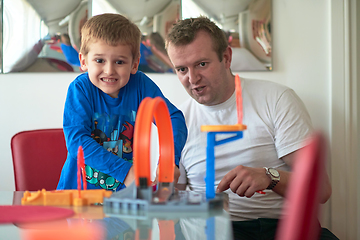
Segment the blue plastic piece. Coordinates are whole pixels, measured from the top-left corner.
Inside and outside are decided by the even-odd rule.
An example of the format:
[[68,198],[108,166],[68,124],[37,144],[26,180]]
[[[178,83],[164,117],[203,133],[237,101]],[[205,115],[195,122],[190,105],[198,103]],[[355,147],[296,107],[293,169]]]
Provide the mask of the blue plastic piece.
[[[239,139],[243,137],[243,132],[241,131],[232,131],[230,132],[208,132],[207,135],[206,162],[206,175],[205,179],[206,187],[206,199],[214,199],[215,197],[215,191],[214,187],[215,177],[215,146],[223,144]],[[233,136],[217,141],[216,140],[216,134],[235,134],[235,136]]]

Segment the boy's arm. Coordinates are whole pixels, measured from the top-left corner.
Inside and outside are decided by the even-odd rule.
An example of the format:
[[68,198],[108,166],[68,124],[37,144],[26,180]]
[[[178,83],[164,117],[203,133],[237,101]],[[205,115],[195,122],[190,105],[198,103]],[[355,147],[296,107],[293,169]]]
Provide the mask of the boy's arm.
[[128,172],[128,173],[125,178],[123,183],[124,183],[127,188],[135,179],[134,169],[132,165],[130,169]]
[[184,116],[182,112],[166,99],[169,110],[172,125],[173,129],[174,142],[175,160],[175,165],[179,167],[179,165],[181,154],[187,139],[187,134],[188,134]]
[[165,101],[167,105],[169,112],[171,120],[173,131],[174,142],[175,160],[175,165],[179,167],[180,156],[181,158],[181,153],[187,139],[187,129],[184,116],[182,112],[171,103],[163,94],[158,86],[149,78],[145,75],[142,87],[143,87],[142,91],[144,92],[143,98],[150,97],[154,98],[158,96],[162,97]]
[[184,146],[187,139],[187,129],[184,116],[181,111],[174,106],[163,94],[158,86],[148,77],[144,74],[138,74],[142,80],[142,83],[140,89],[141,94],[142,98],[149,97],[154,98],[159,96],[164,99],[167,105],[171,120],[173,131],[175,159],[174,179],[176,180],[179,175],[179,170],[178,168],[182,150]]

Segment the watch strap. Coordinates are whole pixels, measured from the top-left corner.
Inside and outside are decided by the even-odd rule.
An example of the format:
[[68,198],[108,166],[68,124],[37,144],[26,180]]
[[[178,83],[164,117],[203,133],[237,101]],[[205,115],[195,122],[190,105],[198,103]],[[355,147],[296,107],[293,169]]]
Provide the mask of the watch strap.
[[278,181],[274,180],[272,180],[270,184],[266,189],[271,190],[277,185]]
[[276,177],[271,174],[269,170],[269,169],[270,168],[264,167],[266,174],[270,179],[271,181],[270,185],[265,189],[271,190],[276,186],[280,179],[280,177]]

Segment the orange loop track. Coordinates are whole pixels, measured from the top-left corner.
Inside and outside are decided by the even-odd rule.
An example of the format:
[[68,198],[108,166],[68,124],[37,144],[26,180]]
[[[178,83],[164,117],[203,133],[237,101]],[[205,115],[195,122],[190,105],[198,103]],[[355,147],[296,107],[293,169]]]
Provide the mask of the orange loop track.
[[147,186],[151,186],[150,157],[150,150],[151,124],[154,120],[157,126],[159,138],[159,171],[158,182],[173,182],[174,178],[174,151],[173,134],[169,111],[168,110],[165,101],[160,97],[153,98],[147,97],[141,103],[139,107],[135,123],[134,138],[134,153],[133,158],[136,186],[140,187],[140,178],[147,178]]

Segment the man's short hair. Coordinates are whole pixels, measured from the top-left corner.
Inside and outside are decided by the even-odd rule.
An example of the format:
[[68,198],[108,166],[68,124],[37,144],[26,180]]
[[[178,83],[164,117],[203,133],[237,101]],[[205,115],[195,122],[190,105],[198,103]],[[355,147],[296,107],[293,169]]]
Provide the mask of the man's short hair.
[[212,46],[214,50],[217,54],[221,62],[222,60],[224,52],[228,46],[228,42],[224,33],[216,24],[206,17],[200,16],[202,17],[184,19],[176,22],[170,30],[167,36],[166,41],[166,47],[167,49],[170,43],[176,46],[183,46],[189,44],[194,41],[196,35],[199,31],[203,31],[207,32],[210,36],[212,40]]
[[87,55],[89,51],[89,45],[94,42],[101,40],[107,44],[112,46],[116,46],[120,44],[129,45],[134,59],[140,56],[140,46],[141,32],[137,26],[125,17],[119,14],[106,13],[106,14],[97,15],[92,17],[86,21],[81,30],[81,45],[80,52],[85,55]]

